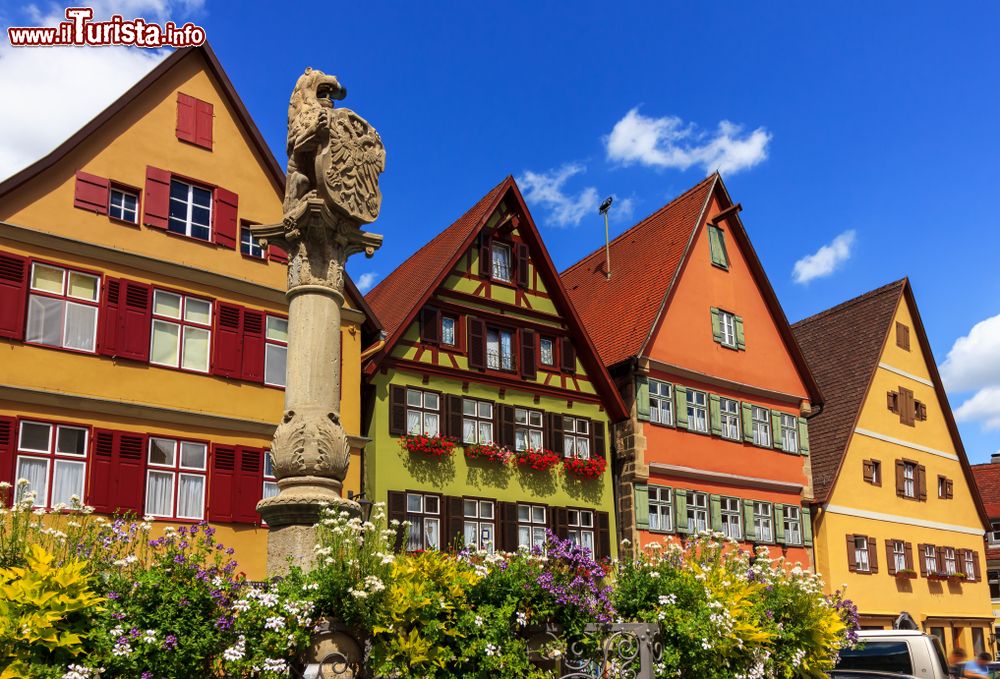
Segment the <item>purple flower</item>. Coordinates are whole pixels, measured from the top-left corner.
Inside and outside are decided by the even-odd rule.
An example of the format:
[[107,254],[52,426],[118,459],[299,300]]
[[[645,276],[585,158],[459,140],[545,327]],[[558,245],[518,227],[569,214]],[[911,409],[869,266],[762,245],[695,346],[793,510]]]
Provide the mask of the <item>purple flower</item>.
[[173,650],[177,645],[177,637],[173,634],[169,634],[164,640],[164,648],[167,650]]
[[232,556],[235,552],[234,548],[229,548],[226,550],[226,554]]
[[147,670],[143,672],[140,679],[153,679],[153,673]]
[[180,554],[178,554],[173,559],[174,563],[179,564],[184,564],[186,560],[184,556]]
[[112,591],[107,593],[107,598],[111,600],[117,600],[121,597],[120,596],[117,592]]
[[218,629],[223,631],[227,630],[231,628],[233,623],[232,619],[226,616],[220,616],[217,620],[215,624]]

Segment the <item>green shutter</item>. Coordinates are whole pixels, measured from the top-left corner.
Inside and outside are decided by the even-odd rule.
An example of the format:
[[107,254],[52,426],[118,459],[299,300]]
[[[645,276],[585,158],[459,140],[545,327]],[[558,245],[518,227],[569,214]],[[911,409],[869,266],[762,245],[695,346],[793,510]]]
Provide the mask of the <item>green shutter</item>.
[[808,423],[805,417],[798,417],[799,443],[799,452],[803,455],[809,455],[809,442]]
[[640,421],[649,421],[650,417],[650,404],[648,378],[644,375],[636,375],[634,380],[635,386],[637,417]]
[[743,535],[744,539],[748,541],[756,540],[754,525],[754,504],[752,499],[743,499],[743,514],[744,518]]
[[710,496],[710,513],[712,530],[722,532],[722,527],[721,502],[721,497],[715,493]]
[[674,489],[674,505],[675,511],[674,524],[677,532],[684,534],[688,533],[687,508],[687,497],[688,491],[684,489]]
[[719,309],[712,306],[710,310],[711,314],[711,321],[713,337],[714,341],[721,344],[722,340],[720,313]]
[[676,414],[676,421],[677,427],[686,429],[688,424],[687,417],[687,387],[675,386],[674,391]]
[[806,546],[812,546],[813,540],[811,521],[811,510],[807,507],[803,507],[801,508],[803,544]]
[[724,238],[724,233],[718,226],[710,225],[709,228],[710,248],[712,263],[725,269],[728,269],[728,261]]
[[715,394],[709,394],[710,420],[710,431],[712,435],[720,436],[722,432],[721,422],[720,397]]
[[746,349],[744,329],[744,323],[741,316],[735,316],[735,325],[737,349],[742,350]]
[[743,431],[744,441],[752,444],[754,440],[753,433],[752,408],[751,403],[743,402],[742,405],[742,409]]
[[634,512],[636,528],[643,530],[648,530],[649,526],[648,518],[649,514],[648,510],[649,506],[648,501],[648,486],[645,484],[634,484]]
[[773,507],[774,525],[774,534],[776,538],[776,542],[780,544],[785,544],[783,513],[784,504],[777,503],[772,505]]
[[781,422],[781,412],[772,410],[770,414],[772,434],[772,447],[781,451],[782,447]]

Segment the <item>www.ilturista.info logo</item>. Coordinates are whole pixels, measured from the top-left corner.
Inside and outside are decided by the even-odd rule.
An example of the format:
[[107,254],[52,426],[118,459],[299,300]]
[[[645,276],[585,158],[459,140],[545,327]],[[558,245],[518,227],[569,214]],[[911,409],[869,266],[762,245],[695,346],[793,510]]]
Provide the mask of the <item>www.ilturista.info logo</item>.
[[53,27],[9,27],[7,31],[11,47],[45,46],[133,46],[150,48],[173,47],[177,48],[201,45],[207,40],[204,28],[188,22],[179,27],[171,20],[162,25],[139,18],[128,20],[116,14],[106,21],[93,21],[93,8],[74,7],[65,9],[66,20]]

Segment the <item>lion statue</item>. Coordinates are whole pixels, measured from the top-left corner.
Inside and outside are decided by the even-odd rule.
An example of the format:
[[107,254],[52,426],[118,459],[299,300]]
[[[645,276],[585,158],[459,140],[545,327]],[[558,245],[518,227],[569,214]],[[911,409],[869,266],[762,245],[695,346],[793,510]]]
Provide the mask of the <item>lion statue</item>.
[[321,198],[333,209],[360,223],[370,223],[377,218],[382,203],[377,179],[385,167],[385,151],[380,136],[368,122],[349,109],[335,109],[332,100],[343,100],[347,92],[335,77],[308,67],[296,83],[289,103],[287,149],[288,159],[284,212],[287,217],[294,214],[308,199]]

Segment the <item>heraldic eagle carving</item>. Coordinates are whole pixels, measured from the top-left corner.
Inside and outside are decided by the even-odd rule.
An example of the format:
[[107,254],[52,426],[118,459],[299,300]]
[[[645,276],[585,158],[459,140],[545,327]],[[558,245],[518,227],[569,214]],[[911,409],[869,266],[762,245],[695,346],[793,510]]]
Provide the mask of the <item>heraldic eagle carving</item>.
[[381,201],[378,178],[385,168],[385,150],[379,134],[367,121],[349,109],[334,107],[333,100],[342,100],[347,92],[335,77],[308,67],[296,83],[289,103],[287,148],[288,159],[284,212],[286,219],[294,216],[307,200],[319,197],[333,210],[360,224],[370,223],[378,217]]

